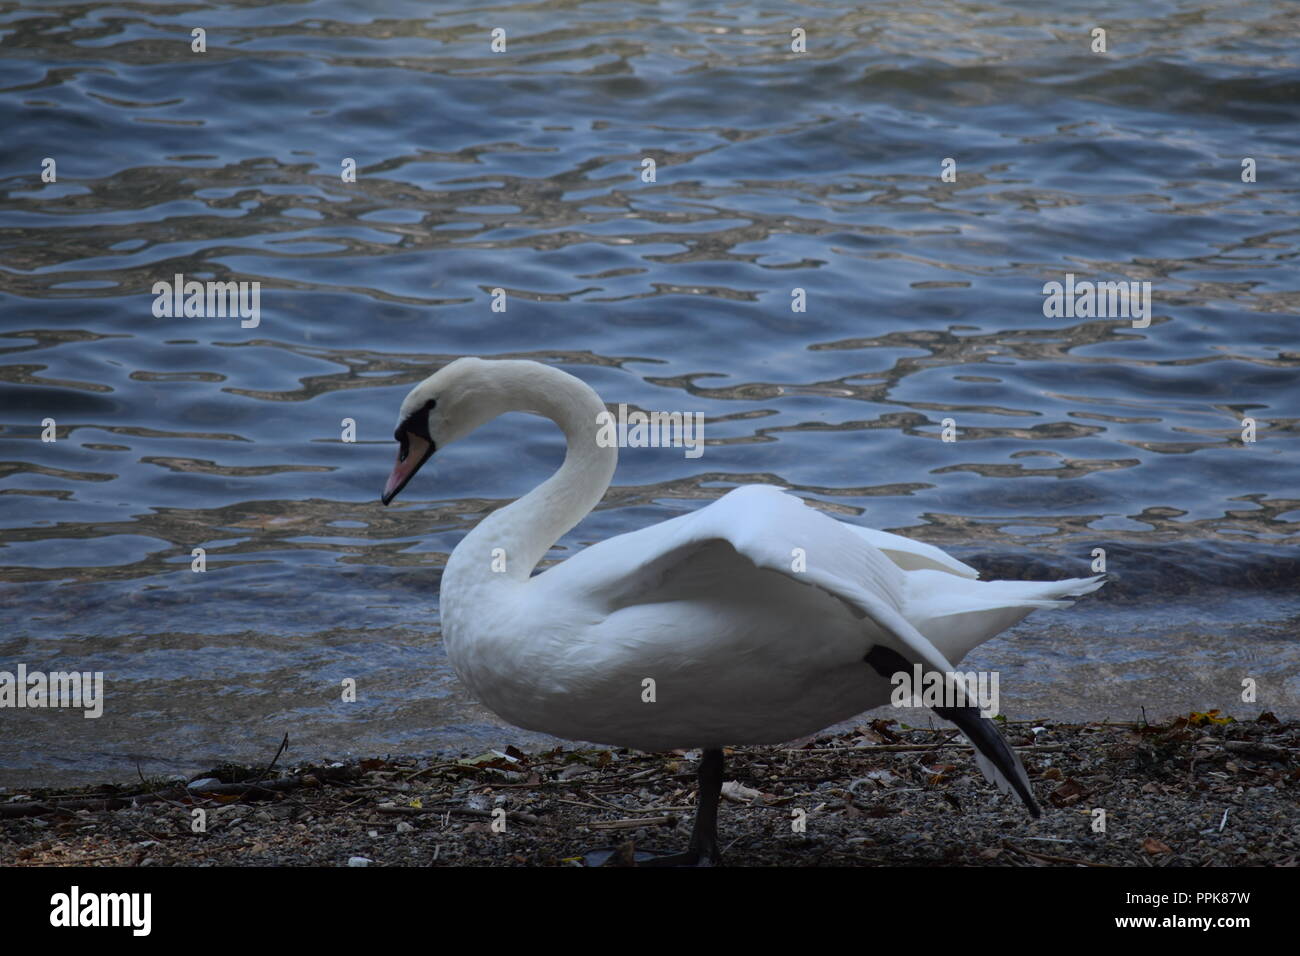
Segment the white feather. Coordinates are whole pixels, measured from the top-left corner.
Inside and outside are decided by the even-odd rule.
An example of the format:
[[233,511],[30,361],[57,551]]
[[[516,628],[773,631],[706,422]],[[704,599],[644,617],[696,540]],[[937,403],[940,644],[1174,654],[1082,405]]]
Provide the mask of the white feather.
[[[600,501],[613,474],[617,453],[596,440],[600,399],[581,381],[538,363],[463,359],[448,366],[414,389],[403,405],[404,416],[435,398],[428,430],[439,448],[503,411],[532,410],[551,418],[565,431],[569,450],[561,470],[525,497],[487,517],[453,550],[442,581],[443,638],[452,667],[484,704],[513,724],[556,736],[648,750],[787,742],[890,701],[891,684],[863,661],[879,645],[931,670],[949,670],[971,649],[1040,607],[1058,607],[1100,585],[1100,579],[1053,582],[979,582],[975,571],[931,545],[841,522],[773,486],[744,486],[691,513],[594,544],[534,577],[532,572],[551,545]],[[1009,781],[981,754],[980,767],[1004,788]]]

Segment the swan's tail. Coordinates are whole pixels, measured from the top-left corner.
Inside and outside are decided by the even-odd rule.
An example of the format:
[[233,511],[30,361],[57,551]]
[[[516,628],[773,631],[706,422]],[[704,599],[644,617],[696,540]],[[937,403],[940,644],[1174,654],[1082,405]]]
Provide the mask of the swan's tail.
[[[1001,735],[993,721],[983,716],[978,707],[963,702],[950,706],[936,706],[932,708],[937,715],[956,724],[973,746],[977,764],[988,780],[996,785],[1002,793],[1015,791],[1035,819],[1042,814],[1035,801],[1027,774],[1019,758]],[[878,643],[864,656],[864,661],[883,677],[890,679],[893,674],[911,672],[912,667],[902,655]],[[963,694],[958,700],[968,700]]]
[[933,708],[937,715],[956,724],[975,748],[975,760],[986,778],[1004,794],[1015,790],[1033,818],[1040,818],[1041,812],[1034,799],[1029,779],[1021,761],[1000,733],[992,720],[982,716],[977,707]]
[[1097,590],[1105,583],[1108,575],[1102,574],[1087,578],[1076,578],[1049,582],[1033,581],[1000,581],[980,582],[979,602],[987,607],[1004,606],[1016,606],[1032,608],[1061,608],[1070,606],[1073,599]]
[[1034,610],[1069,607],[1073,599],[1096,590],[1105,583],[1106,575],[1048,582],[1036,581],[973,581],[934,570],[920,570],[907,573],[903,615],[954,664],[960,662],[971,649],[1016,624]]

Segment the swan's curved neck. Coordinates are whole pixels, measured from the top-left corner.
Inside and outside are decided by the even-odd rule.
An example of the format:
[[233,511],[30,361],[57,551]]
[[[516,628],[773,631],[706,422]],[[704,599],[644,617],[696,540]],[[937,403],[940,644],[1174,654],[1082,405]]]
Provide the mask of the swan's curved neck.
[[501,407],[496,414],[520,410],[548,417],[562,429],[567,442],[567,453],[559,471],[522,498],[484,518],[455,548],[443,573],[443,592],[468,578],[481,583],[525,582],[553,544],[590,512],[606,492],[617,465],[617,449],[597,443],[601,414],[606,410],[598,395],[582,381],[557,369],[528,363],[499,363],[496,369],[500,380],[492,382]]

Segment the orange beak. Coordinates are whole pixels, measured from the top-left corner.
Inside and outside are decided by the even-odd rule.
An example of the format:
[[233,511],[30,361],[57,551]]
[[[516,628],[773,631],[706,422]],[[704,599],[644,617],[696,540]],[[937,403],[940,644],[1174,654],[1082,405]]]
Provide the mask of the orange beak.
[[404,487],[435,450],[434,444],[417,435],[407,432],[402,435],[400,448],[397,461],[385,485],[381,500],[384,505],[388,505],[391,501]]

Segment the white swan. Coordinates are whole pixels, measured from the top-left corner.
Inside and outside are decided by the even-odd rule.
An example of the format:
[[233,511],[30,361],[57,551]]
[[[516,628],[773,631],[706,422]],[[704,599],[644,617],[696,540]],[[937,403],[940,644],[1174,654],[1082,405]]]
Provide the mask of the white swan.
[[[399,457],[381,497],[387,505],[434,452],[505,412],[527,411],[552,419],[565,433],[568,452],[559,471],[522,498],[484,518],[453,550],[441,579],[441,615],[444,646],[457,675],[486,706],[512,724],[552,735],[650,751],[703,748],[697,817],[689,851],[670,862],[717,862],[716,809],[722,778],[722,746],[787,742],[891,701],[890,675],[921,664],[926,671],[950,671],[972,648],[1022,619],[1034,608],[1057,607],[1102,585],[1101,577],[1050,582],[978,582],[976,571],[929,544],[840,522],[773,486],[738,487],[702,509],[595,544],[535,576],[531,574],[552,545],[601,501],[615,470],[617,451],[597,441],[603,403],[591,388],[571,375],[536,362],[459,358],[424,380],[402,402],[398,427]],[[934,709],[973,741],[980,765],[1004,792],[1015,790],[1035,817],[1039,813],[1019,759],[974,705],[959,705]]]

